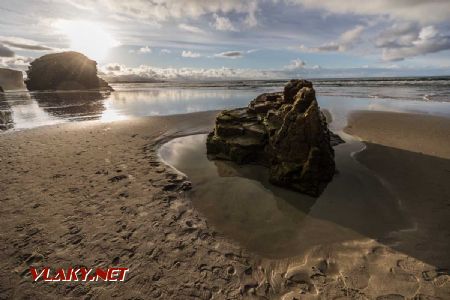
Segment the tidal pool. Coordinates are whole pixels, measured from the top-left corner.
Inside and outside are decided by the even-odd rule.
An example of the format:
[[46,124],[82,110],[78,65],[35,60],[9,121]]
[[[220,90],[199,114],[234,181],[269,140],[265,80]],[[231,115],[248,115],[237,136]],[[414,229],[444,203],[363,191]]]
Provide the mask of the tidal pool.
[[384,184],[367,169],[356,161],[351,154],[361,150],[364,144],[356,141],[351,141],[336,147],[336,160],[338,172],[333,180],[319,198],[314,198],[289,190],[272,185],[268,181],[268,171],[264,167],[252,165],[238,165],[228,161],[208,160],[206,153],[206,134],[200,134],[173,139],[161,147],[159,154],[163,161],[188,176],[192,183],[193,189],[188,193],[195,207],[205,216],[207,220],[218,232],[239,243],[247,249],[264,257],[273,258],[283,258],[301,255],[313,246],[368,237],[388,241],[392,232],[411,227],[411,223],[402,211],[398,201]]

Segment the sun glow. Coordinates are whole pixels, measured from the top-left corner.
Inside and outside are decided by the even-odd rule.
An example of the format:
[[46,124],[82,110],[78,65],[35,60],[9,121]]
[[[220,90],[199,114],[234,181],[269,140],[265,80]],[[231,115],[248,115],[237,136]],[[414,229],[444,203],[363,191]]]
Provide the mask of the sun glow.
[[61,20],[55,23],[55,27],[59,33],[64,34],[69,39],[71,51],[72,50],[80,52],[92,59],[99,60],[104,59],[110,49],[119,45],[119,42],[114,39],[112,35],[105,30],[100,24],[86,21],[75,21]]

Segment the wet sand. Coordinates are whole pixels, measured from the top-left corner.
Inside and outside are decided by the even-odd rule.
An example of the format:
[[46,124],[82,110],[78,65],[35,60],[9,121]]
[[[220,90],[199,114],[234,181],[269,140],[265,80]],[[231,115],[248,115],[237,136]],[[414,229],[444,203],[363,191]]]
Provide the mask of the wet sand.
[[410,219],[401,209],[397,199],[392,193],[377,177],[351,157],[351,153],[365,147],[361,143],[349,142],[335,147],[336,156],[335,160],[339,174],[328,185],[323,194],[316,198],[273,185],[269,181],[268,169],[253,165],[238,165],[232,162],[219,160],[208,160],[206,153],[206,135],[192,135],[171,140],[161,147],[160,154],[163,160],[187,176],[192,183],[192,189],[189,193],[195,208],[205,215],[210,224],[220,232],[244,246],[252,252],[267,258],[278,259],[293,257],[301,257],[315,246],[324,245],[367,237],[381,240],[393,232],[412,227]]
[[377,144],[389,147],[446,159],[450,159],[450,118],[446,118],[437,116],[430,115],[368,111],[355,112],[350,115],[346,132],[350,134],[359,136],[362,140],[367,141],[373,144]]
[[[398,149],[393,145],[373,144],[377,132],[351,122],[349,132],[369,141],[367,149],[356,155],[357,160],[379,177],[402,201],[404,209],[416,219],[417,230],[402,231],[388,239],[378,240],[363,235],[354,239],[313,247],[301,256],[282,259],[263,258],[244,249],[212,228],[205,217],[194,209],[184,190],[189,185],[186,178],[159,161],[157,151],[161,143],[182,135],[207,132],[213,125],[216,111],[184,115],[144,118],[106,124],[95,122],[66,124],[0,135],[1,183],[0,238],[0,298],[58,299],[62,298],[121,299],[228,299],[254,298],[263,299],[405,299],[445,299],[450,297],[448,269],[449,225],[448,157],[425,155]],[[66,267],[75,265],[94,267],[118,266],[131,268],[126,283],[31,283],[28,266]],[[417,149],[420,136],[412,135],[413,139],[405,148]],[[391,126],[404,127],[400,118],[392,118]],[[411,130],[419,134],[423,122],[417,122]],[[442,141],[447,137],[443,136],[434,135]]]
[[380,177],[392,190],[401,202],[401,206],[413,220],[416,229],[400,233],[395,249],[443,269],[450,269],[450,203],[450,118],[445,118],[425,115],[379,112],[359,112],[351,115],[346,131],[361,138],[368,148],[356,155],[357,160],[366,166]]

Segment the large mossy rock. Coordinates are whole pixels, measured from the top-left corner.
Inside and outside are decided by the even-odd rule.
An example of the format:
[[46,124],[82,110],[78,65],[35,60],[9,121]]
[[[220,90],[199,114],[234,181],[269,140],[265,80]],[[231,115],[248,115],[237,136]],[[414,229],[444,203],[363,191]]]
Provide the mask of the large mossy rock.
[[25,83],[27,87],[30,91],[37,90],[76,90],[105,89],[112,90],[108,83],[97,76],[97,63],[80,53],[70,51],[45,55],[35,60],[31,63],[27,73],[28,77]]
[[262,94],[251,101],[248,107],[223,111],[217,117],[214,131],[208,135],[207,144],[207,153],[214,159],[221,159],[230,160],[240,164],[253,163],[268,166],[270,174],[270,181],[274,184],[291,188],[315,197],[319,196],[335,173],[334,152],[332,145],[340,142],[338,138],[329,131],[325,117],[319,108],[311,82],[304,80],[291,80],[285,87],[283,92]]

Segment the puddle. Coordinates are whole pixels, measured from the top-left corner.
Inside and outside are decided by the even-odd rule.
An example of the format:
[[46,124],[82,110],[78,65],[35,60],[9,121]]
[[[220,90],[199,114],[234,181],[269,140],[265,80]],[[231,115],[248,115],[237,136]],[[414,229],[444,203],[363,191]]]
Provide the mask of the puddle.
[[209,161],[206,155],[206,135],[202,134],[173,139],[161,147],[159,153],[162,160],[179,171],[187,175],[193,184],[193,188],[189,193],[195,207],[206,217],[208,222],[220,233],[233,240],[255,253],[268,258],[283,258],[301,255],[314,246],[369,237],[380,240],[388,240],[391,232],[411,227],[410,223],[402,211],[397,200],[378,178],[352,158],[351,153],[362,150],[363,144],[355,141],[340,145],[335,148],[338,173],[319,198],[314,198],[272,185],[268,181],[268,172],[264,167],[249,165],[242,166],[226,161]]

